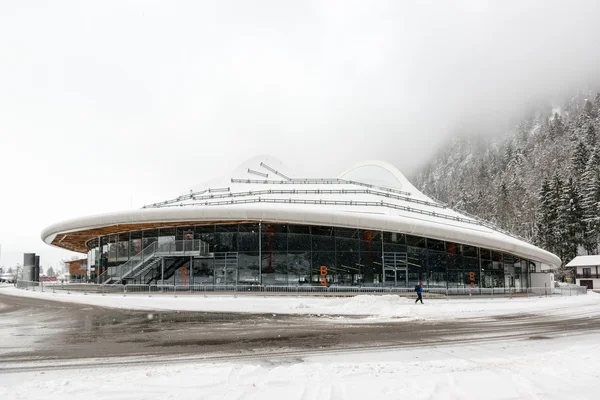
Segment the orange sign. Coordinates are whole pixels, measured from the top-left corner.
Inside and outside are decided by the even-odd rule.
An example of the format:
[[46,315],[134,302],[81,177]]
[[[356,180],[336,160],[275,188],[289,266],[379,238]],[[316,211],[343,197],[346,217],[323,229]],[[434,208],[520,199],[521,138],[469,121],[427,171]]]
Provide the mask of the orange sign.
[[327,266],[320,266],[320,274],[321,278],[322,278],[320,282],[322,286],[327,286],[327,278],[328,270]]
[[180,271],[181,271],[181,274],[182,280],[184,287],[187,283],[187,269],[186,267],[182,267]]
[[474,272],[470,272],[469,275],[470,280],[470,284],[471,288],[474,288],[475,274]]

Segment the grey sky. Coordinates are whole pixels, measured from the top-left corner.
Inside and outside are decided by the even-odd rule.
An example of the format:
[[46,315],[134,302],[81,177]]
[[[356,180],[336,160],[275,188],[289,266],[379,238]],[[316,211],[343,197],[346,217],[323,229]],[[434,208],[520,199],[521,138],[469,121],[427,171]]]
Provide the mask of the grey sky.
[[229,170],[254,154],[274,154],[306,176],[335,175],[358,161],[375,158],[387,160],[409,174],[430,157],[443,139],[465,129],[483,133],[500,130],[535,101],[552,101],[574,91],[596,89],[600,80],[600,2],[594,1],[384,1],[152,1],[39,1],[5,0],[0,3],[0,238],[3,250],[0,265],[11,266],[22,261],[22,252],[32,251],[42,255],[42,265],[55,265],[69,254],[42,244],[38,234],[45,226],[67,218],[125,209],[168,198]]

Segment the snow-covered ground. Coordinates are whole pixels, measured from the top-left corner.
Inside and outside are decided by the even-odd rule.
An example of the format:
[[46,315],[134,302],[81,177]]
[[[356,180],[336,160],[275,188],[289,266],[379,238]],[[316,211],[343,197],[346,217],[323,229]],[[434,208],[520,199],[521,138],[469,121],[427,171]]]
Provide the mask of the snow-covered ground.
[[[296,351],[287,355],[254,355],[242,359],[202,360],[202,356],[185,356],[92,359],[28,361],[17,364],[0,362],[0,400],[57,399],[283,399],[423,399],[597,399],[600,392],[600,331],[582,329],[570,335],[535,336],[527,338],[488,341],[482,336],[480,341],[467,340],[444,345],[365,351],[339,350],[318,354]],[[414,305],[411,300],[396,296],[360,296],[349,298],[230,296],[188,296],[106,295],[71,293],[32,292],[3,286],[0,293],[93,305],[146,310],[186,310],[348,315],[365,315],[364,321],[427,319],[431,321],[458,318],[483,317],[503,314],[526,313],[563,323],[562,319],[577,314],[578,318],[598,318],[600,314],[600,295],[591,293],[583,296],[544,298],[427,300],[425,305]],[[0,321],[0,332],[6,328],[17,329],[19,316],[14,314]],[[12,337],[14,331],[4,331],[4,338]],[[513,321],[506,320],[506,330],[510,331]]]
[[287,358],[268,358],[239,362],[140,364],[133,366],[90,367],[86,368],[5,373],[0,375],[0,398],[4,400],[53,399],[256,399],[316,400],[377,399],[557,399],[597,399],[600,391],[600,333],[582,336],[562,337],[546,340],[524,340],[515,342],[466,344],[393,351],[376,351]]
[[585,295],[565,297],[495,298],[430,299],[424,298],[425,304],[414,304],[414,300],[396,295],[364,295],[338,298],[281,296],[253,296],[211,295],[207,296],[182,294],[177,296],[156,294],[152,296],[140,294],[130,294],[126,296],[119,294],[84,294],[80,292],[63,293],[28,291],[11,287],[0,288],[0,293],[30,297],[125,309],[227,312],[321,315],[332,315],[365,316],[370,321],[399,320],[431,320],[482,317],[525,312],[532,313],[558,314],[583,307],[600,316],[600,295],[591,292]]

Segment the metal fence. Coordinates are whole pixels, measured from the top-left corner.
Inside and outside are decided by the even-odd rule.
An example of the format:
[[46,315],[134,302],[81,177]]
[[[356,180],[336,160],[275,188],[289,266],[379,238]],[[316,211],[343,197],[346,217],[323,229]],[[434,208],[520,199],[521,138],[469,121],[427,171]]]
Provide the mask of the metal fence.
[[[150,285],[140,284],[100,284],[45,282],[36,282],[19,280],[15,283],[16,287],[27,290],[46,292],[75,292],[109,294],[113,293],[127,295],[145,294],[200,295],[265,295],[330,296],[336,297],[353,296],[363,294],[381,295],[390,294],[405,296],[411,296],[415,294],[413,288],[399,287],[377,287],[309,286],[272,286],[250,285],[191,285],[157,284]],[[423,288],[424,296],[439,298],[466,297],[493,298],[499,298],[557,296],[574,296],[586,294],[588,290],[583,286],[570,285],[558,287],[508,288]]]

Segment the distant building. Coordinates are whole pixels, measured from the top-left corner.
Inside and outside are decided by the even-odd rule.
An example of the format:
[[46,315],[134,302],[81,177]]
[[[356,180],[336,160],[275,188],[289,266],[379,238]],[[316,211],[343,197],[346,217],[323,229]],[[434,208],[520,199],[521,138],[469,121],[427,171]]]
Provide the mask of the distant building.
[[588,289],[600,288],[600,255],[589,255],[585,256],[577,256],[565,266],[572,269],[576,278],[576,284],[582,286],[587,286]]
[[71,281],[83,281],[87,280],[87,258],[84,258],[65,262],[68,266],[70,278]]

